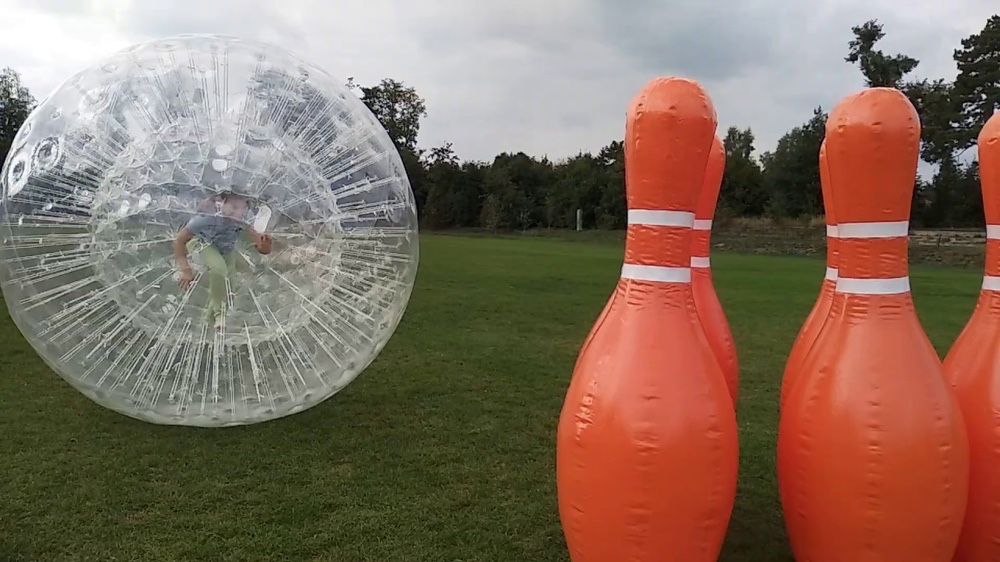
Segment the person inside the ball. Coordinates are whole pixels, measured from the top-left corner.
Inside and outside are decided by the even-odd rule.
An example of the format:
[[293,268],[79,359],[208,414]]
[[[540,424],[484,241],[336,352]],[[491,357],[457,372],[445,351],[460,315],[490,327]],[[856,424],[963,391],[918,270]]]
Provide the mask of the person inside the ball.
[[256,250],[262,254],[270,254],[273,242],[269,235],[258,232],[244,221],[249,205],[248,198],[228,192],[208,200],[208,205],[179,230],[174,242],[175,261],[179,271],[179,284],[185,291],[193,284],[195,275],[188,259],[188,245],[196,237],[206,244],[201,253],[209,281],[209,303],[206,311],[206,319],[211,321],[217,319],[227,296],[226,281],[231,280],[235,265],[235,247],[241,233],[245,233]]

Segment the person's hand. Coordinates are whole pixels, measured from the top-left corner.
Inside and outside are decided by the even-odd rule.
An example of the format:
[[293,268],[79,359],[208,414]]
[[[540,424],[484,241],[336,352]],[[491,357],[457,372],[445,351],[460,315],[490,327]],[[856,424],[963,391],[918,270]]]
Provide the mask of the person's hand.
[[189,267],[181,268],[179,279],[179,284],[181,288],[185,290],[189,289],[193,282],[194,278],[194,274],[193,270]]
[[272,249],[272,238],[269,234],[257,233],[254,241],[254,245],[258,252],[262,254],[269,254]]

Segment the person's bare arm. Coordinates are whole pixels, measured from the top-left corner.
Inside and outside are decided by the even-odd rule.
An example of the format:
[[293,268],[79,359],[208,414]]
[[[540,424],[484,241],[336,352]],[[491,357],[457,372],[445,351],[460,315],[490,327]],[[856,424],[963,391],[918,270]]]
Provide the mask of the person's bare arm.
[[179,232],[174,242],[174,253],[175,261],[180,273],[179,285],[184,289],[189,288],[194,278],[193,271],[188,260],[187,249],[188,242],[193,238],[193,234],[187,227],[183,227]]
[[247,229],[247,233],[252,243],[259,253],[264,254],[269,254],[272,250],[272,237],[267,234],[258,232],[251,227]]

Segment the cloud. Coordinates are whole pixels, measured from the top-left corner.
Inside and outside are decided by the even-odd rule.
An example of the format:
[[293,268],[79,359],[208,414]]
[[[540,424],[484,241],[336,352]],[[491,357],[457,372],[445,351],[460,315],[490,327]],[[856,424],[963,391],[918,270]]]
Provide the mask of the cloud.
[[684,0],[666,3],[655,0],[637,0],[624,4],[610,0],[595,1],[605,42],[617,46],[624,57],[638,69],[647,72],[660,72],[666,68],[677,74],[697,76],[704,80],[720,79],[743,74],[762,64],[766,64],[775,56],[776,36],[767,19],[766,3],[758,1],[732,3],[722,10],[717,3],[694,0]]
[[22,0],[7,8],[0,24],[0,63],[19,70],[30,88],[40,97],[76,70],[132,43],[179,33],[201,32],[224,33],[283,45],[346,80],[350,76],[367,85],[389,76],[412,86],[426,99],[428,110],[418,141],[426,148],[451,140],[461,158],[487,159],[504,150],[560,158],[585,150],[595,151],[623,134],[624,112],[635,92],[654,75],[677,74],[701,80],[715,102],[722,135],[728,126],[753,127],[759,150],[771,149],[782,134],[807,120],[817,105],[829,110],[839,99],[863,86],[860,72],[844,61],[852,26],[877,17],[885,26],[887,37],[879,46],[888,52],[903,52],[921,60],[914,77],[954,78],[953,52],[962,38],[980,30],[988,16],[997,10],[992,0],[915,0],[904,5],[895,0],[818,0],[812,3],[765,0],[719,3],[696,0],[634,0],[624,3],[613,0],[509,0],[501,4],[448,0],[417,2],[378,0],[175,0],[167,3],[132,0]]

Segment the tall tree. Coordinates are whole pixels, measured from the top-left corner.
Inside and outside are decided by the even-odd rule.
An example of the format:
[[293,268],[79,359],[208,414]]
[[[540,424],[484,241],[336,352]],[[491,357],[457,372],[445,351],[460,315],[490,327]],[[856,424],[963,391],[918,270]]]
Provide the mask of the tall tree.
[[411,149],[404,147],[399,148],[399,154],[413,193],[418,216],[422,217],[424,208],[428,194],[428,188],[425,182],[427,171],[422,160],[423,152],[421,149]]
[[723,141],[727,159],[736,158],[750,159],[753,153],[755,137],[752,131],[749,127],[742,130],[736,127],[730,127]]
[[918,112],[921,123],[921,159],[937,165],[936,173],[930,181],[918,179],[913,196],[912,216],[915,222],[925,226],[960,226],[976,224],[975,214],[979,208],[978,197],[970,187],[979,174],[975,167],[962,164],[959,159],[959,150],[972,144],[979,128],[992,113],[996,103],[995,86],[1000,80],[1000,74],[995,74],[999,60],[997,44],[999,18],[995,16],[988,23],[982,34],[971,36],[963,41],[963,50],[955,51],[955,59],[959,66],[959,75],[954,84],[940,79],[903,82],[903,76],[917,67],[918,61],[905,55],[887,55],[874,47],[885,35],[882,27],[875,19],[852,29],[855,38],[850,42],[847,61],[858,63],[869,85],[898,87],[905,93]]
[[903,85],[903,91],[914,105],[921,119],[921,135],[923,142],[921,146],[921,157],[927,162],[939,164],[946,161],[954,161],[960,137],[953,124],[959,117],[954,100],[954,89],[952,84],[940,79],[931,81],[925,79]]
[[719,211],[739,216],[758,216],[765,212],[768,202],[768,194],[764,187],[762,170],[753,157],[755,138],[750,128],[742,129],[730,127],[723,142],[726,154],[725,171],[719,199]]
[[457,157],[453,152],[451,143],[447,143],[431,150],[426,168],[427,197],[424,215],[425,222],[431,228],[444,228],[473,226],[479,221],[481,192],[484,179],[483,167],[475,163],[460,165]]
[[483,192],[488,165],[478,162],[466,162],[461,165],[461,190],[456,197],[455,205],[456,209],[456,226],[471,227],[479,225],[480,214],[483,202]]
[[809,121],[787,133],[779,140],[774,151],[762,155],[764,184],[770,195],[769,209],[772,215],[780,217],[796,217],[804,215],[819,215],[823,213],[819,177],[818,153],[825,134],[826,113],[818,107]]
[[932,222],[929,218],[932,193],[930,183],[926,181],[918,175],[915,180],[914,188],[911,200],[911,213],[910,222],[913,227],[922,228],[933,226]]
[[919,64],[918,60],[902,54],[892,55],[886,55],[883,51],[875,49],[875,44],[885,36],[882,25],[876,20],[870,20],[861,25],[852,27],[854,37],[849,43],[849,53],[845,60],[852,63],[858,63],[868,86],[877,87],[899,87],[902,81],[903,76],[914,69]]
[[972,226],[983,227],[985,222],[982,197],[978,163],[972,162],[962,168],[956,191],[958,198],[957,204],[950,209],[950,222],[955,226],[962,226],[967,227]]
[[502,201],[505,205],[506,212],[512,213],[500,228],[517,228],[526,229],[544,224],[545,214],[545,192],[551,188],[553,177],[553,166],[547,158],[537,160],[522,152],[514,153],[502,153],[495,158],[487,175],[486,191],[488,195],[498,191],[490,186],[510,185],[517,197],[508,197]]
[[1000,15],[991,16],[980,33],[971,35],[961,42],[962,48],[954,51],[954,59],[959,67],[955,83],[955,100],[961,110],[960,129],[962,148],[973,145],[978,133],[995,111],[1000,111]]
[[9,67],[0,70],[0,165],[4,162],[17,132],[34,107],[35,99],[23,84],[19,73]]
[[576,213],[579,208],[581,212],[584,226],[592,227],[597,223],[596,218],[600,210],[601,193],[604,182],[604,170],[600,161],[588,153],[581,153],[556,166],[554,173],[555,178],[546,196],[545,202],[546,210],[546,226],[553,228],[574,228],[576,221]]
[[426,159],[426,173],[427,195],[423,217],[430,228],[445,228],[455,226],[456,220],[456,214],[454,198],[458,188],[457,184],[460,173],[457,157],[454,153],[451,142],[432,149]]
[[484,187],[486,194],[482,207],[480,220],[483,227],[493,230],[507,230],[516,228],[527,229],[530,225],[528,219],[531,210],[530,205],[524,193],[517,185],[512,177],[510,169],[504,166],[499,166],[495,163],[487,171],[485,176]]
[[394,79],[386,78],[374,86],[363,86],[356,83],[352,78],[348,78],[347,87],[361,92],[361,99],[372,112],[385,129],[398,150],[406,173],[410,182],[418,212],[422,216],[423,208],[427,198],[427,188],[424,184],[425,169],[422,160],[422,150],[417,147],[417,138],[419,131],[421,118],[427,115],[425,102],[414,89]]
[[458,165],[459,160],[453,149],[453,143],[447,141],[445,144],[431,149],[427,157],[428,163],[431,166],[438,164]]
[[596,157],[603,170],[598,206],[594,219],[597,227],[604,229],[618,229],[626,227],[627,217],[625,191],[625,172],[624,141],[616,140],[601,149]]
[[399,81],[389,78],[382,79],[380,83],[374,86],[359,86],[350,78],[347,84],[350,88],[360,90],[362,100],[373,113],[386,130],[398,148],[405,148],[416,151],[421,118],[427,116],[425,101],[415,90]]

